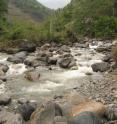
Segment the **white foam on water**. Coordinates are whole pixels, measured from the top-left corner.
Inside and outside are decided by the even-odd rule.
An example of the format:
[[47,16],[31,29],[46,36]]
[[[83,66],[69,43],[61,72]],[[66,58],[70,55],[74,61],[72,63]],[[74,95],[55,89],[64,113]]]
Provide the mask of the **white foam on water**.
[[64,72],[59,75],[61,78],[65,79],[65,80],[74,78],[81,77],[85,76],[85,74],[81,72],[79,71],[81,70],[72,70]]
[[6,93],[5,92],[5,84],[0,84],[0,94]]
[[10,64],[9,67],[9,71],[8,69],[7,75],[19,75],[23,73],[27,70],[25,65],[23,64]]
[[42,84],[38,85],[40,84],[34,85],[33,86],[26,88],[25,86],[22,90],[22,91],[29,92],[41,92],[39,93],[46,92],[52,92],[50,91],[55,90],[55,88],[62,86],[64,85],[62,84],[58,84],[50,81],[46,81],[46,83]]

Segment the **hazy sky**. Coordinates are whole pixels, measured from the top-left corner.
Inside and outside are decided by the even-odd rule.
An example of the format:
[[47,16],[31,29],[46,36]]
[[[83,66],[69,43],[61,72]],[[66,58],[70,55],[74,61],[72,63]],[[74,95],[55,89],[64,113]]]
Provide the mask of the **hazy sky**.
[[71,0],[36,0],[38,1],[49,8],[54,9],[62,8],[68,4]]

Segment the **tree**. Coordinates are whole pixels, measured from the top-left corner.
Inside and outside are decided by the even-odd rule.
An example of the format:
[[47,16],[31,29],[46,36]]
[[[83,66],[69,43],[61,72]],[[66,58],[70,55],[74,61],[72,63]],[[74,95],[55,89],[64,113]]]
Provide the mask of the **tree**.
[[0,0],[0,18],[4,17],[3,16],[7,11],[7,4],[8,0]]

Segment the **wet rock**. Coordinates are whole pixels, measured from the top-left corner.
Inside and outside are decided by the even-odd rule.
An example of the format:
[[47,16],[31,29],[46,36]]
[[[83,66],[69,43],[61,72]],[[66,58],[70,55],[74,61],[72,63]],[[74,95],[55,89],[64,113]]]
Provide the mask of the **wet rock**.
[[97,71],[101,72],[104,72],[110,69],[110,65],[109,64],[105,62],[100,62],[102,63],[96,63],[92,65],[92,68],[94,72],[99,72]]
[[16,64],[21,63],[23,63],[23,60],[20,58],[13,56],[9,57],[8,57],[7,61],[12,62]]
[[36,45],[33,43],[27,42],[23,42],[25,43],[21,42],[23,43],[20,45],[20,51],[21,51],[34,52],[36,49]]
[[20,51],[18,48],[4,48],[2,51],[8,54],[15,54]]
[[43,44],[45,45],[41,46],[41,50],[48,50],[51,46],[51,45],[47,43],[48,44]]
[[60,48],[61,51],[66,52],[70,52],[70,48],[68,46],[64,45]]
[[58,61],[60,67],[65,68],[69,68],[75,66],[77,64],[75,62],[70,59],[72,58],[64,58],[60,60],[59,59],[59,63]]
[[7,95],[1,94],[0,97],[0,105],[8,105],[11,101],[11,97],[10,97]]
[[37,56],[37,60],[41,61],[46,63],[48,59],[49,58],[53,56],[53,54],[51,52],[47,51],[39,51],[38,55]]
[[105,62],[111,62],[112,61],[112,57],[109,53],[108,55],[104,56],[102,60]]
[[112,50],[107,47],[99,47],[95,50],[98,52],[108,52]]
[[32,81],[38,81],[40,78],[40,73],[34,70],[30,70],[25,72],[25,76],[24,76],[27,80]]
[[9,67],[8,66],[4,64],[0,64],[0,69],[5,73],[8,71]]
[[107,119],[110,121],[117,120],[117,106],[111,105],[109,106],[107,106],[105,116],[106,114]]
[[76,43],[74,45],[75,47],[86,48],[88,47],[88,44],[84,44]]
[[1,68],[0,71],[0,77],[3,77],[5,74]]
[[39,60],[38,62],[37,57],[33,56],[29,56],[24,60],[24,64],[28,66],[36,67],[39,66]]
[[1,76],[0,79],[1,80],[4,82],[8,81],[7,80],[7,77],[3,76]]
[[57,58],[53,57],[49,57],[47,60],[47,64],[52,65],[56,65],[57,61]]
[[23,120],[21,116],[21,115],[9,112],[5,110],[1,110],[0,113],[0,124],[24,124]]
[[31,114],[35,111],[36,107],[36,104],[34,103],[29,103],[31,102],[27,103],[29,102],[22,104],[18,107],[18,111],[22,116],[25,121],[28,121],[30,118]]
[[112,45],[117,45],[117,40],[114,40],[112,43]]
[[101,120],[99,118],[95,113],[86,111],[87,112],[83,112],[79,114],[74,117],[73,118],[70,124],[101,124]]
[[21,104],[29,103],[29,100],[28,100],[24,98],[20,98],[19,100],[18,98],[18,103]]
[[68,124],[67,119],[64,117],[60,116],[56,116],[54,119],[54,124]]
[[23,62],[27,55],[27,52],[20,52],[18,53],[17,53],[14,55],[10,57],[8,57],[7,61],[12,62],[16,64],[20,63],[24,63]]
[[42,107],[37,108],[37,110],[32,114],[31,119],[31,124],[55,124],[53,123],[56,116],[63,116],[62,110],[61,110],[60,106],[53,102],[49,102],[47,103],[46,104],[41,106]]
[[73,55],[67,54],[64,55],[60,57],[62,58],[58,59],[58,63],[61,68],[70,68],[74,66],[76,66],[76,62],[74,58],[71,56]]
[[14,56],[23,60],[25,59],[28,53],[25,51],[21,51],[23,52],[16,53]]
[[96,102],[90,101],[92,102],[84,102],[78,105],[73,107],[72,110],[73,116],[75,116],[83,112],[88,111],[92,112],[100,116],[101,118],[105,113],[106,109],[104,105],[102,103]]

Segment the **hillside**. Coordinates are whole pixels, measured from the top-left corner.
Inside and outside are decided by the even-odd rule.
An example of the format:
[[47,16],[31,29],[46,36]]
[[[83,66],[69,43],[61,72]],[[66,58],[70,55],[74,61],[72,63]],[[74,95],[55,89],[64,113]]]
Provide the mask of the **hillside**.
[[45,7],[41,4],[35,0],[9,0],[8,10],[8,14],[10,19],[16,18],[26,20],[24,19],[36,21],[41,21],[45,18],[51,14],[52,10],[49,9]]
[[107,38],[105,39],[112,38],[116,38],[117,36],[117,1],[115,0],[72,0],[70,4],[68,6],[61,10],[58,10],[55,14],[53,18],[53,29],[52,29],[54,33],[53,35],[63,39],[66,39],[66,37],[76,37],[76,38],[80,36],[83,37],[87,36],[92,38]]

